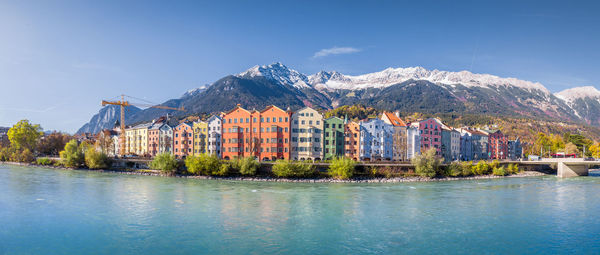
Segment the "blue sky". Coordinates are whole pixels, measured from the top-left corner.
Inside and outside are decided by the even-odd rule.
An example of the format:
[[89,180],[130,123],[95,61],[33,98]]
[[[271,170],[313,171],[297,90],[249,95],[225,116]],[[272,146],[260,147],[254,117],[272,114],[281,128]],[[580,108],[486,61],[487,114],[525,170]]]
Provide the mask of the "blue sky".
[[426,68],[453,71],[467,70],[540,82],[554,92],[577,86],[600,86],[600,4],[596,1],[583,2],[571,1],[254,1],[155,1],[1,1],[0,9],[0,126],[9,126],[25,117],[49,130],[75,131],[100,109],[100,100],[114,97],[123,93],[159,103],[182,95],[185,91],[214,81],[226,75],[243,71],[251,66],[279,61],[303,73],[311,74],[321,70],[336,70],[346,74],[359,74],[377,71],[390,67],[422,66]]

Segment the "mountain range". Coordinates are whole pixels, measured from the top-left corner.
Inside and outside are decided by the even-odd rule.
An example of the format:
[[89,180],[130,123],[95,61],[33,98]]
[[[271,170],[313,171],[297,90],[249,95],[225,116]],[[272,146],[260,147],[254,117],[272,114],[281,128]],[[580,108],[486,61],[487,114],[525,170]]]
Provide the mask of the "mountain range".
[[[181,112],[152,108],[142,109],[132,108],[126,115],[126,124],[148,121],[167,114],[184,115],[221,112],[229,110],[239,104],[249,109],[261,109],[271,104],[294,110],[307,106],[324,109],[331,109],[342,105],[361,104],[384,110],[397,110],[405,112],[479,114],[571,122],[596,126],[600,126],[600,92],[593,87],[577,87],[553,94],[543,84],[512,78],[504,78],[488,74],[475,74],[467,71],[453,72],[426,69],[421,67],[397,68],[388,68],[383,71],[355,76],[347,75],[334,71],[322,71],[312,75],[305,75],[280,63],[274,63],[269,65],[255,66],[241,73],[226,76],[212,83],[188,91],[179,98],[166,101],[161,105],[175,107],[183,106],[187,112]],[[97,132],[105,128],[111,128],[119,117],[119,112],[107,105],[77,132]]]

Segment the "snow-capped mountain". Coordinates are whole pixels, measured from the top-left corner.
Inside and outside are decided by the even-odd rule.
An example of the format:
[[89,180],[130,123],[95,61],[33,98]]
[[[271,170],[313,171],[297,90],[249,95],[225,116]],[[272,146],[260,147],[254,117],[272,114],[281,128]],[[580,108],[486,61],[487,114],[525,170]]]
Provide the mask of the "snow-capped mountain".
[[[426,69],[421,67],[395,68],[388,68],[382,71],[360,75],[347,75],[334,71],[322,71],[309,76],[301,73],[280,63],[274,63],[269,65],[255,66],[241,73],[224,77],[213,83],[186,92],[181,98],[169,100],[160,105],[175,107],[185,107],[186,113],[152,108],[142,110],[131,117],[131,122],[148,121],[166,114],[183,115],[221,112],[229,110],[239,104],[247,108],[261,109],[270,104],[294,110],[307,106],[328,109],[344,105],[361,104],[384,110],[397,110],[404,112],[475,114],[518,117],[562,121],[583,122],[600,127],[600,92],[592,87],[575,88],[554,94],[550,93],[542,84],[513,78],[505,78],[487,74],[475,74],[467,71],[453,72]],[[108,113],[103,113],[94,118],[80,130],[87,132],[92,132],[106,126],[104,121],[99,120]],[[111,120],[116,114],[108,114]]]
[[474,74],[467,71],[453,72],[434,70],[430,70],[420,67],[410,67],[408,68],[388,68],[383,71],[356,76],[344,75],[337,72],[320,72],[314,75],[309,76],[312,85],[319,89],[343,89],[356,90],[370,88],[383,88],[410,80],[425,80],[436,84],[455,85],[459,84],[469,87],[487,87],[512,86],[529,90],[539,90],[545,93],[550,93],[542,84],[521,80],[514,78],[502,78],[497,76],[486,74]]
[[587,86],[583,87],[577,87],[569,89],[556,93],[555,96],[563,100],[574,111],[576,116],[584,120],[588,124],[593,125],[600,126],[600,91],[592,86]]
[[307,84],[309,79],[304,75],[295,70],[291,69],[279,62],[277,62],[269,65],[255,66],[235,76],[242,78],[252,78],[261,76],[278,82],[282,84],[291,86],[300,89],[307,88],[311,87]]

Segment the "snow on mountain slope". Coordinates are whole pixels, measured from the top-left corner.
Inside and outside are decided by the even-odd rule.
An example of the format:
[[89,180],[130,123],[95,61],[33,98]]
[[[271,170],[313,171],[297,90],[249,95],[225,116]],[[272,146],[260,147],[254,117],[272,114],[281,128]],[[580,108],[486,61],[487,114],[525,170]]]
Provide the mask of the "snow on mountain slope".
[[529,90],[538,90],[546,94],[550,93],[542,84],[521,80],[514,78],[502,78],[497,76],[486,74],[474,74],[467,71],[453,72],[434,70],[430,70],[420,67],[410,67],[408,68],[388,68],[382,71],[378,72],[355,76],[345,75],[335,72],[320,72],[314,75],[309,76],[310,83],[318,89],[345,89],[356,90],[368,88],[383,88],[409,80],[425,80],[439,84],[454,85],[461,84],[470,87],[495,87],[504,85],[517,87]]
[[555,94],[555,96],[564,100],[568,102],[570,102],[576,99],[585,98],[600,98],[600,91],[594,87],[592,86],[586,86],[582,87],[577,87],[564,90]]
[[235,76],[239,77],[254,78],[252,77],[262,76],[268,79],[270,79],[286,85],[292,86],[299,89],[312,87],[308,83],[308,78],[304,75],[295,70],[289,68],[281,63],[277,62],[266,66],[255,66]]

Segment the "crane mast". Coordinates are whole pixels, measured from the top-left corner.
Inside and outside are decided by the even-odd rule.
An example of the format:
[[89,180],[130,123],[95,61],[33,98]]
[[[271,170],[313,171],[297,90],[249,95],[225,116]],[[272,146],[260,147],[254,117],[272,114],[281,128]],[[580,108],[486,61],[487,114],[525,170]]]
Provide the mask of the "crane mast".
[[125,100],[125,95],[121,94],[121,101],[110,101],[102,100],[101,103],[102,106],[111,105],[120,105],[120,126],[119,145],[119,154],[122,156],[126,154],[125,145],[126,145],[125,140],[126,140],[125,135],[125,107],[133,105],[145,107],[164,109],[170,110],[185,111],[183,107],[176,108],[164,106],[157,105],[139,104],[133,104]]

